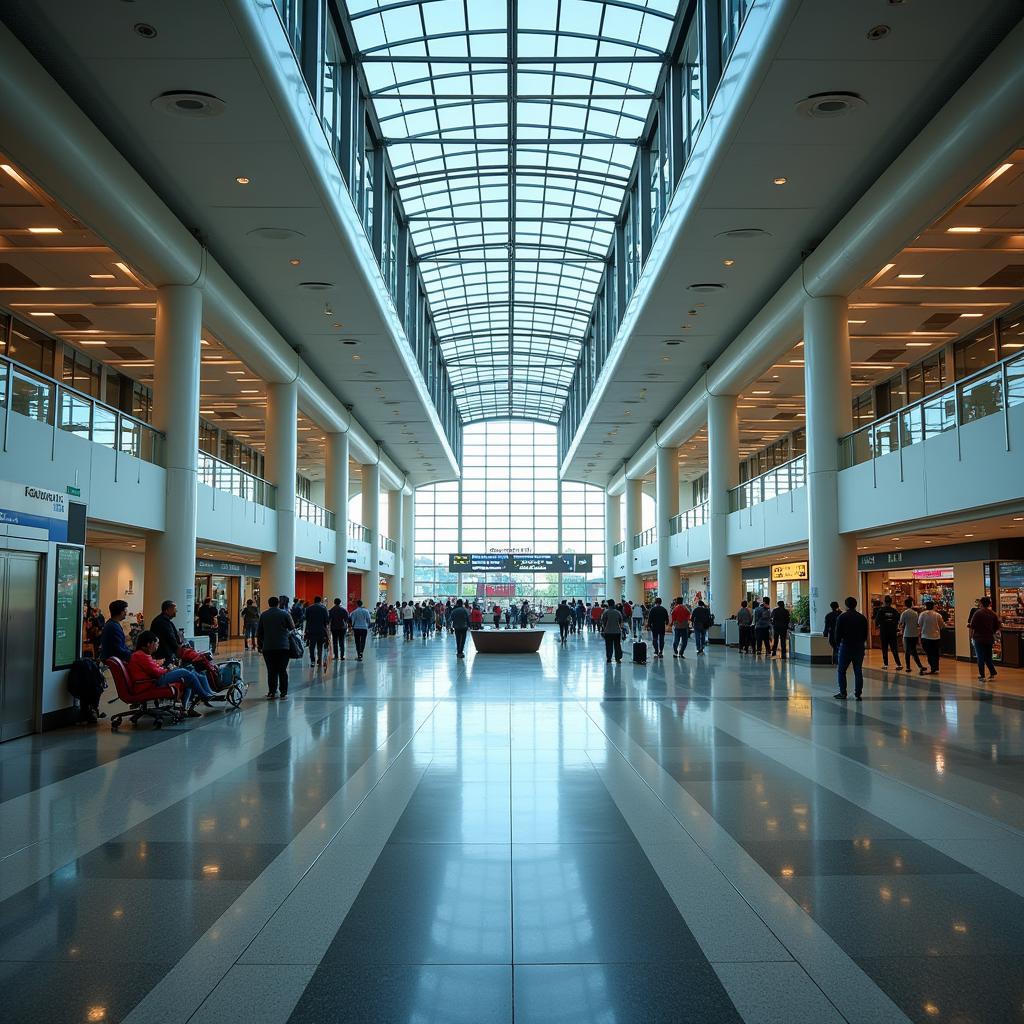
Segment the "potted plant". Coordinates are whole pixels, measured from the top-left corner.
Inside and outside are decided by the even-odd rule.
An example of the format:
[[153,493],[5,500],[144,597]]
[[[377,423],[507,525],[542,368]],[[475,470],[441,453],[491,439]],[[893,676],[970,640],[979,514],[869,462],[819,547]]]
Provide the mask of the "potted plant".
[[793,606],[792,617],[798,628],[798,632],[806,633],[811,631],[810,621],[810,607],[809,596],[803,595],[797,599]]

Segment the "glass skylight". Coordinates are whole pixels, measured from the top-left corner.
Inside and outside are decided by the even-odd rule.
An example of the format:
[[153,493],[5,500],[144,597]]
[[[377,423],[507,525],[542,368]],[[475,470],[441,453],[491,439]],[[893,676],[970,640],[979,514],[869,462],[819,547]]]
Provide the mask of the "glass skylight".
[[563,406],[604,267],[636,150],[664,60],[678,5],[667,0],[391,0],[348,0],[347,7],[362,67],[397,182],[432,313],[463,420],[500,417],[556,421]]

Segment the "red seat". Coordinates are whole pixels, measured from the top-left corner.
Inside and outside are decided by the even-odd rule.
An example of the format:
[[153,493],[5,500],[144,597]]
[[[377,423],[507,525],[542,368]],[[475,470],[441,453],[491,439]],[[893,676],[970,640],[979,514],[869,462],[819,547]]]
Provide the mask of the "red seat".
[[179,696],[179,688],[174,684],[162,684],[150,682],[132,683],[128,676],[125,664],[118,658],[108,658],[105,663],[111,674],[118,699],[129,705],[129,710],[112,716],[110,720],[112,729],[118,729],[122,719],[127,716],[134,726],[143,717],[151,717],[157,729],[166,721],[176,722],[180,719],[179,711],[162,702],[177,700]]

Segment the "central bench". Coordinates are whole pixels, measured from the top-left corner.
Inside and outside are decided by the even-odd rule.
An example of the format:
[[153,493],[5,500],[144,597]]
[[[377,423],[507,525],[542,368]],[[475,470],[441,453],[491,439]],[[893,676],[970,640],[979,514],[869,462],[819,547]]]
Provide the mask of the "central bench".
[[481,653],[534,653],[538,651],[546,631],[541,629],[510,629],[508,630],[471,630],[470,635],[477,651]]

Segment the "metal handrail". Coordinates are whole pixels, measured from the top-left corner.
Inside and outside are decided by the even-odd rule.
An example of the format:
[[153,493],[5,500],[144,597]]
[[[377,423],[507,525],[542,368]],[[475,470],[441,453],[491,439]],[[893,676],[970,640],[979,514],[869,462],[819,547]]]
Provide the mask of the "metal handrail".
[[798,489],[806,485],[806,455],[801,455],[754,477],[729,491],[729,511],[733,512],[756,505],[775,497]]
[[315,503],[308,499],[297,495],[296,504],[296,515],[298,519],[331,530],[335,529],[335,513],[328,509]]
[[625,541],[620,541],[614,545],[613,550],[613,555],[617,556],[617,555],[625,553]]
[[368,544],[371,543],[371,531],[363,525],[357,522],[348,520],[348,536],[352,539],[364,542]]
[[839,438],[839,469],[847,469],[897,451],[951,430],[958,430],[962,424],[1002,412],[1015,405],[1024,403],[1024,352],[1019,352],[992,364],[932,394],[916,400]]
[[393,553],[397,553],[397,544],[395,540],[389,537],[381,535],[380,540],[380,544],[381,548]]
[[657,529],[652,527],[633,536],[633,548],[636,549],[656,542],[657,538]]
[[[49,425],[119,452],[156,465],[164,465],[164,434],[142,421],[81,391],[6,356],[0,356],[0,406],[6,414],[13,413]],[[22,396],[16,395],[15,382],[27,383],[38,391],[36,413],[28,409],[34,400],[26,393]],[[24,408],[19,408],[20,398],[25,398]]]
[[276,487],[267,481],[203,451],[198,452],[198,479],[200,483],[217,490],[232,494],[241,498],[269,508],[276,508]]
[[708,519],[709,502],[706,500],[670,519],[670,535],[674,535],[705,524]]

